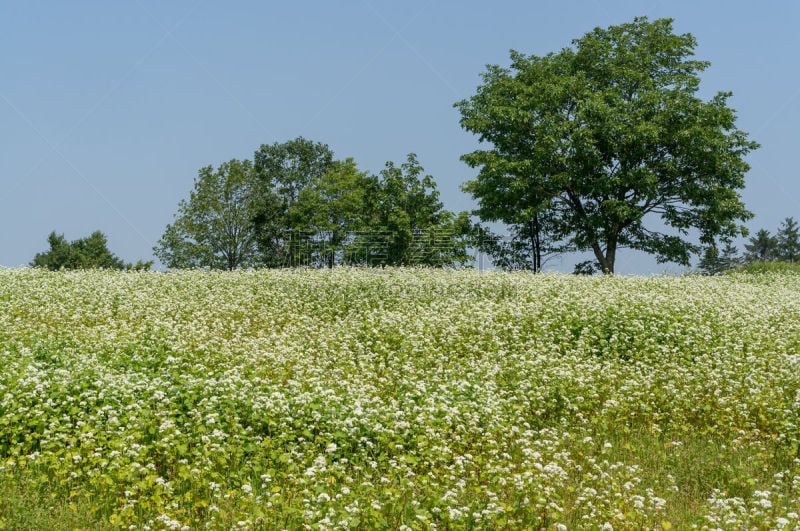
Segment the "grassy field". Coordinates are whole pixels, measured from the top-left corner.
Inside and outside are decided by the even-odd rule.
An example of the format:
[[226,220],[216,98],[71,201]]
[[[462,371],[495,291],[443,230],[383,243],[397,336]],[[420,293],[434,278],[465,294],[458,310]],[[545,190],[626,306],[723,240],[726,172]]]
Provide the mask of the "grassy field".
[[571,276],[411,270],[357,270],[171,274],[0,270],[0,529],[376,529],[684,529],[786,529],[800,527],[800,275],[775,273],[673,278],[582,278]]

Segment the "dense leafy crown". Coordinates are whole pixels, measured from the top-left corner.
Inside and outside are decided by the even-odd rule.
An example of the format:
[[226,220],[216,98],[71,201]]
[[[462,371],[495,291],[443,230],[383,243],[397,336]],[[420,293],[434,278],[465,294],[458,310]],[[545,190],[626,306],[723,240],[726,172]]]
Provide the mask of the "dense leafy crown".
[[[572,47],[540,57],[511,51],[511,67],[488,66],[476,95],[456,104],[462,115],[461,125],[489,146],[462,157],[472,167],[480,167],[480,175],[464,186],[479,202],[478,214],[485,219],[516,223],[523,217],[542,212],[557,220],[559,232],[579,248],[592,250],[603,268],[612,271],[616,248],[628,247],[654,253],[659,260],[686,263],[702,246],[685,240],[690,228],[698,229],[701,244],[711,245],[719,236],[733,236],[743,230],[739,223],[751,217],[738,196],[748,167],[743,157],[758,146],[735,126],[735,112],[726,105],[731,94],[722,91],[706,102],[698,98],[699,75],[710,63],[692,59],[696,41],[691,34],[677,35],[672,32],[672,20],[637,18],[631,23],[593,31],[574,41]],[[667,230],[647,228],[644,221],[658,215]]]

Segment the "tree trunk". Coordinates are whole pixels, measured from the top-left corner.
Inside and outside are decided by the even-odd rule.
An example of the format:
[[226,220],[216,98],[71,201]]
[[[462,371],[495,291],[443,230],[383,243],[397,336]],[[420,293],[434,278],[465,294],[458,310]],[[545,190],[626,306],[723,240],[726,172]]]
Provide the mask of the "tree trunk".
[[538,221],[539,220],[534,219],[529,220],[529,228],[531,244],[531,252],[532,268],[535,274],[541,271],[542,263],[542,257],[541,238]]
[[612,240],[607,243],[606,250],[603,263],[601,262],[604,275],[614,275],[616,252],[616,242]]
[[607,252],[606,260],[606,264],[604,267],[603,273],[606,275],[613,275],[615,271],[614,272],[615,266],[615,251]]
[[592,242],[592,249],[604,275],[613,275],[615,263],[616,245],[615,243],[608,243],[605,253],[597,242]]

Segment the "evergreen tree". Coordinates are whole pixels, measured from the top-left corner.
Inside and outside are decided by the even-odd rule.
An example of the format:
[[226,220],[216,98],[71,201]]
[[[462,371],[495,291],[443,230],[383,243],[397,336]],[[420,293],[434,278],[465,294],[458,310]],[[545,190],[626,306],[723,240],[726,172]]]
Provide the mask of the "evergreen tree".
[[778,240],[765,229],[760,229],[754,236],[749,239],[749,243],[745,244],[745,254],[744,259],[746,262],[763,261],[770,261],[775,260],[778,256]]
[[698,268],[701,272],[707,275],[716,275],[721,273],[724,269],[719,249],[716,245],[710,245],[705,248],[699,263]]
[[736,268],[740,265],[741,261],[737,247],[733,245],[731,241],[726,241],[724,246],[720,254],[720,260],[723,270],[728,270]]
[[792,263],[800,260],[800,227],[796,221],[791,217],[787,217],[781,224],[777,233],[778,259]]

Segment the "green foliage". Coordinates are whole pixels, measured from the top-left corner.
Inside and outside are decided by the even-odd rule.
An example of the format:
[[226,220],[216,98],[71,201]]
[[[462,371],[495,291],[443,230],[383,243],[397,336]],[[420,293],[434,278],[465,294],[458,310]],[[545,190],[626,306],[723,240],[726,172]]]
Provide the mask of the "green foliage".
[[573,274],[578,275],[583,275],[587,276],[595,274],[597,272],[602,272],[602,271],[598,263],[594,260],[587,260],[579,262],[575,265],[573,270]]
[[254,222],[256,208],[255,204],[256,176],[253,165],[250,161],[232,159],[215,170],[211,165],[200,169],[188,200],[181,200],[174,221],[166,227],[164,234],[154,249],[156,255],[168,268],[204,268],[232,270],[256,264],[256,232]]
[[101,231],[95,231],[88,237],[68,242],[62,234],[51,233],[48,237],[49,250],[36,254],[30,265],[34,267],[40,267],[55,271],[65,269],[119,269],[148,270],[152,266],[152,262],[139,261],[135,264],[126,264],[109,250],[107,246],[107,238]]
[[264,144],[254,153],[254,166],[257,177],[257,190],[253,216],[256,242],[260,256],[260,263],[269,267],[279,267],[295,265],[309,265],[309,240],[312,235],[302,229],[306,220],[300,220],[292,211],[304,190],[322,179],[334,164],[333,153],[327,145],[299,137],[282,143]]
[[433,176],[424,174],[424,169],[412,152],[399,167],[389,160],[378,177],[370,180],[366,195],[364,228],[369,230],[357,237],[351,248],[353,257],[358,263],[387,266],[403,266],[420,265],[437,267],[463,264],[470,259],[467,250],[471,228],[468,214],[464,212],[457,214],[444,209]]
[[126,264],[125,269],[132,271],[147,271],[151,270],[154,262],[152,261],[147,261],[139,260],[135,263],[130,263]]
[[[552,223],[554,239],[563,239],[579,250],[591,250],[605,272],[613,272],[617,248],[626,247],[652,253],[660,260],[688,264],[691,256],[721,237],[731,238],[743,232],[740,222],[751,218],[739,195],[748,166],[743,157],[758,146],[735,126],[735,112],[726,105],[731,93],[719,93],[708,101],[698,99],[699,75],[709,63],[691,59],[696,43],[694,36],[673,34],[671,20],[638,18],[631,23],[595,30],[573,41],[573,46],[544,56],[527,56],[512,50],[510,69],[489,65],[475,96],[456,104],[461,113],[461,125],[492,146],[462,156],[469,166],[480,168],[479,176],[463,186],[479,203],[478,215],[485,220],[520,223],[521,212],[543,213]],[[660,232],[645,225],[655,217],[673,232]],[[699,231],[700,245],[686,240],[690,228]]]
[[800,260],[800,229],[797,222],[791,217],[786,217],[778,230],[777,237],[778,255],[778,259],[784,261],[792,263],[796,262]]
[[792,273],[800,273],[800,264],[778,261],[753,261],[744,264],[736,268],[733,272],[741,273],[756,274]]
[[745,262],[764,261],[771,261],[777,259],[779,252],[778,243],[778,239],[770,234],[769,230],[761,229],[755,235],[750,238],[748,243],[745,244],[745,253],[744,258]]
[[107,521],[108,516],[97,503],[87,496],[75,493],[71,496],[65,496],[56,488],[45,486],[25,475],[5,474],[0,477],[0,530],[31,530],[72,531],[77,529],[108,530],[114,529]]

